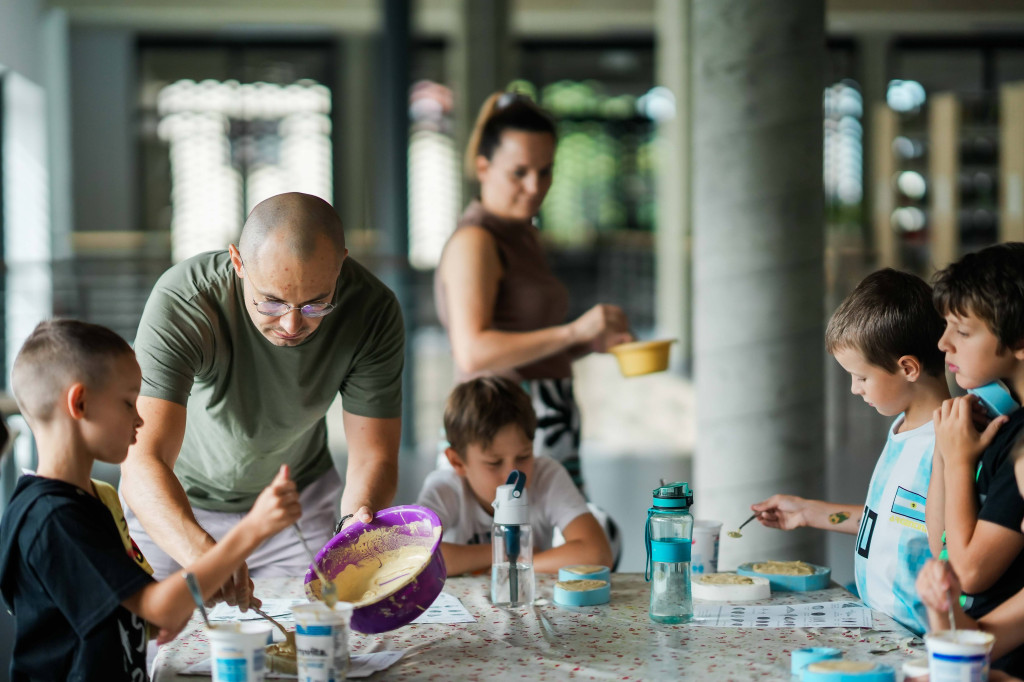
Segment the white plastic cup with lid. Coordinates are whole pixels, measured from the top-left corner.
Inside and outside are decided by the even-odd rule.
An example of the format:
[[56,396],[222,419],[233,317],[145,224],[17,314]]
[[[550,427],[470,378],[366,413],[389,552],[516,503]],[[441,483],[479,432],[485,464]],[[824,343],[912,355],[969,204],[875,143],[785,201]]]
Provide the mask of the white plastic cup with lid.
[[270,625],[257,622],[230,622],[211,625],[208,631],[211,650],[212,678],[214,682],[263,682],[265,673],[265,647],[270,637]]
[[717,572],[720,534],[722,523],[718,521],[697,519],[694,523],[692,545],[691,572],[695,574],[708,574]]
[[332,609],[320,601],[305,604],[295,605],[292,609],[296,624],[296,652],[298,679],[304,682],[339,682],[347,677],[349,666],[349,625],[354,605],[347,602],[338,602]]
[[994,643],[994,636],[986,632],[975,630],[948,630],[926,635],[925,640],[928,653],[929,682],[983,682],[988,679],[990,659],[990,653]]
[[902,668],[903,678],[903,682],[928,682],[929,677],[928,664],[928,658],[922,657],[904,662]]

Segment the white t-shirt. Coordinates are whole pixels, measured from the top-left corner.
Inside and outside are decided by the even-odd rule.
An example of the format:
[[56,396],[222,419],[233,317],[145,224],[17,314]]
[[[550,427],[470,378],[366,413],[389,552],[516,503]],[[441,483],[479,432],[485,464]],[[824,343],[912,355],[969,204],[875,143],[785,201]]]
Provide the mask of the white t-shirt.
[[871,608],[885,612],[920,636],[926,629],[927,613],[917,593],[915,582],[918,572],[930,556],[925,523],[925,506],[935,441],[934,423],[930,421],[911,431],[895,433],[905,417],[901,414],[890,428],[886,444],[878,460],[869,486],[864,513],[857,539],[854,562],[856,584],[861,599]]
[[[580,515],[589,513],[586,501],[561,464],[547,457],[536,457],[527,487],[534,550],[540,552],[551,548],[553,529],[563,530]],[[450,469],[432,471],[426,479],[416,504],[435,510],[444,528],[442,541],[454,544],[490,544],[493,518],[477,501],[467,481]]]

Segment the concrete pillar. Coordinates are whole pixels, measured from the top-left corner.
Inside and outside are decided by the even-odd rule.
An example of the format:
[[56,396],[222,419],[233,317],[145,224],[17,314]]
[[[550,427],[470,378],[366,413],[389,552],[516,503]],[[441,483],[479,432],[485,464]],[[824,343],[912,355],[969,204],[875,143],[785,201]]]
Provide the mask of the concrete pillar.
[[[699,516],[723,521],[725,532],[749,516],[749,505],[777,492],[819,497],[823,490],[824,437],[823,262],[824,226],[822,166],[822,103],[825,38],[824,3],[814,0],[696,0],[692,9],[694,222],[694,316],[697,405],[697,447],[695,457],[695,499]],[[752,528],[741,541],[723,537],[719,567],[728,569],[743,561],[765,558],[823,560],[825,540],[818,531],[785,533]]]
[[69,47],[70,33],[67,12],[62,9],[51,9],[43,16],[41,24],[41,39],[45,46],[42,59],[45,85],[47,93],[47,118],[50,166],[50,199],[52,256],[55,261],[67,261],[71,256],[72,208],[71,143],[70,63]]
[[335,87],[333,119],[335,186],[335,204],[347,231],[365,230],[370,227],[370,216],[375,157],[370,132],[373,128],[374,86],[372,70],[367,67],[375,62],[377,45],[372,37],[360,34],[346,34],[338,43],[336,71],[340,77]]
[[[74,114],[71,119],[73,202],[73,228],[77,231],[132,231],[137,229],[138,178],[136,137],[126,132],[136,130],[135,86],[136,82],[135,34],[129,29],[73,26],[70,32],[70,105]],[[96,172],[96,159],[102,159],[102,172]]]
[[865,226],[865,253],[874,253],[879,260],[878,267],[884,264],[895,265],[895,255],[887,244],[876,243],[882,241],[872,234],[870,228],[877,203],[881,202],[883,210],[892,211],[892,200],[880,195],[874,180],[867,172],[878,161],[875,146],[870,143],[878,133],[887,138],[889,133],[876,130],[878,124],[885,126],[887,121],[878,119],[875,114],[880,105],[885,105],[888,80],[888,57],[892,36],[887,33],[867,33],[858,36],[857,67],[861,88],[863,111],[861,122],[863,126],[863,160],[864,176],[863,215],[868,217]]
[[[458,0],[458,21],[449,46],[447,59],[448,81],[453,90],[456,149],[461,163],[479,108],[488,95],[505,87],[511,79],[509,60],[511,45],[509,38],[509,0]],[[468,198],[475,195],[477,190],[474,182],[464,181],[462,197]]]
[[402,459],[413,456],[415,440],[415,402],[413,338],[416,322],[416,305],[408,259],[408,158],[409,123],[408,112],[409,90],[409,56],[411,39],[410,20],[410,0],[388,0],[384,5],[384,35],[381,41],[377,93],[377,161],[376,214],[378,219],[380,264],[376,273],[395,293],[403,312],[406,332],[405,365],[403,374]]
[[658,122],[657,193],[657,226],[655,236],[655,304],[657,336],[661,338],[675,338],[679,339],[673,367],[688,374],[692,366],[691,214],[690,133],[690,67],[691,45],[690,40],[691,2],[676,0],[658,0],[656,6],[655,78],[657,85],[668,89],[675,99],[675,116]]

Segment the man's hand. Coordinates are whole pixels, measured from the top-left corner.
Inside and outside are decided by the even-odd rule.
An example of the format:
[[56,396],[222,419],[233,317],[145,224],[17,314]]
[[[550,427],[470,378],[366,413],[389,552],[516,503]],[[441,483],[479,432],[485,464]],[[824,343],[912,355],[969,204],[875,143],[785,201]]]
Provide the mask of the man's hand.
[[374,512],[368,506],[364,505],[358,508],[355,513],[345,514],[343,510],[341,512],[341,519],[336,526],[334,530],[335,534],[339,532],[353,521],[357,520],[363,523],[370,523],[373,519]]
[[369,523],[373,520],[374,512],[368,506],[364,505],[357,509],[357,511],[353,514],[351,519],[346,520],[343,524],[343,526],[353,520],[357,520],[364,523]]
[[943,458],[947,463],[970,466],[975,464],[982,453],[992,441],[999,428],[1009,419],[1005,416],[994,418],[980,433],[974,426],[974,405],[978,400],[976,396],[970,395],[945,400],[940,408],[936,409],[933,414],[936,436],[936,446],[942,453]]
[[356,519],[365,523],[372,522],[375,511],[388,507],[395,493],[398,475],[398,451],[401,438],[401,422],[399,418],[381,419],[357,416],[345,411],[343,417],[349,452],[344,490],[338,507],[342,517],[353,514]]
[[757,520],[764,526],[784,530],[791,530],[808,525],[805,515],[809,506],[809,501],[801,497],[789,495],[775,495],[764,501],[751,505],[751,510],[758,514]]
[[253,595],[254,585],[248,573],[247,564],[243,562],[227,581],[220,588],[213,596],[207,606],[213,606],[217,602],[222,601],[231,606],[236,606],[242,611],[247,611],[250,605],[260,606],[260,602]]

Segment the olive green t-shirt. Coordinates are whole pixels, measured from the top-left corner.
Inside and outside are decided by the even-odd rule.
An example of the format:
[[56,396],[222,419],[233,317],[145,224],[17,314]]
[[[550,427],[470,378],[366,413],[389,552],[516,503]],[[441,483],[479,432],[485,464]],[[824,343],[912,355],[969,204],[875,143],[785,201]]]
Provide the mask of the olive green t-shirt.
[[188,407],[184,441],[174,469],[193,507],[234,512],[249,510],[261,490],[270,483],[282,463],[287,463],[300,490],[317,479],[333,465],[327,446],[325,413],[340,390],[344,410],[357,416],[392,419],[401,416],[401,377],[404,359],[404,324],[395,294],[351,257],[344,262],[333,300],[337,306],[303,344],[291,347],[275,346],[261,334],[250,319],[243,296],[242,281],[235,274],[227,251],[203,253],[176,265],[161,276],[146,303],[134,348],[143,374],[141,395],[174,402]]

